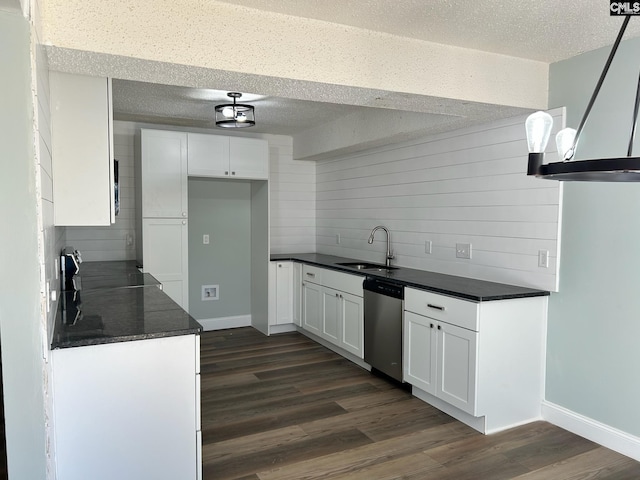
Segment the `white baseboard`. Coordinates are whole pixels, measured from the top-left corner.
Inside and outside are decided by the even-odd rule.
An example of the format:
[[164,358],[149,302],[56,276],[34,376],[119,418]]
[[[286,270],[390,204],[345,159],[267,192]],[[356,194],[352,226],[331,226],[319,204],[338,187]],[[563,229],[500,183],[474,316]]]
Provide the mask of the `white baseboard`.
[[610,449],[634,459],[640,462],[640,438],[574,412],[558,405],[545,401],[542,405],[542,413],[543,419],[566,430],[588,439]]
[[202,326],[204,331],[208,331],[232,328],[251,326],[251,315],[240,315],[236,316],[222,317],[197,320]]

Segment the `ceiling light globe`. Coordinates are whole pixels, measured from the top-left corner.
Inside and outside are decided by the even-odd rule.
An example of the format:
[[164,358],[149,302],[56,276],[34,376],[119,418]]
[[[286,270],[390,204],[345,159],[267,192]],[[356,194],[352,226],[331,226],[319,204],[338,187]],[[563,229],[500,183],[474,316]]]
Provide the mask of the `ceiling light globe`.
[[244,113],[240,112],[236,115],[236,121],[239,122],[245,122],[247,119],[246,115]]
[[529,151],[531,153],[543,153],[546,148],[550,135],[553,124],[553,118],[546,112],[539,111],[530,115],[525,122],[525,126]]
[[224,107],[221,112],[224,117],[227,118],[233,118],[234,116],[234,111],[233,107]]

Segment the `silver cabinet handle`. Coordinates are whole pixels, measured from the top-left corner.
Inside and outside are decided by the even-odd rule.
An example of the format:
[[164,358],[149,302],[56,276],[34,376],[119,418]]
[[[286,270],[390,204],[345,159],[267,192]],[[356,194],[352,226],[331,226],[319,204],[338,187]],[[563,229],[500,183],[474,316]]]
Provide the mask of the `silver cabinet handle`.
[[316,276],[314,275],[316,274],[307,272],[306,275],[313,278],[314,277]]
[[427,304],[428,307],[434,309],[441,311],[445,311],[445,307],[432,304]]
[[182,225],[186,225],[187,221],[186,223],[186,220],[182,220]]
[[187,216],[187,212],[182,212],[182,217],[186,217]]

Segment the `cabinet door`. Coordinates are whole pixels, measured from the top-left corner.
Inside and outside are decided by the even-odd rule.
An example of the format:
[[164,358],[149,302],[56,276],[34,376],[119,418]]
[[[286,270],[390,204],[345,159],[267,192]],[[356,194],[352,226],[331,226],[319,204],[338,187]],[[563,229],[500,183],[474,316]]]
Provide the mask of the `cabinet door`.
[[341,333],[339,346],[360,358],[364,358],[364,319],[363,298],[344,292],[340,294]]
[[188,235],[187,220],[181,219],[160,219],[149,218],[143,220],[143,259],[144,271],[149,273],[162,283],[164,291],[185,310],[188,311]]
[[322,289],[319,285],[307,282],[303,282],[302,286],[303,298],[303,304],[302,327],[307,330],[318,335],[321,335],[322,312]]
[[114,197],[113,144],[111,104],[111,80],[105,78],[54,72],[50,72],[50,78],[54,220],[56,226],[108,226],[115,221]]
[[222,177],[229,176],[229,137],[225,136],[188,133],[188,175],[193,176],[205,176]]
[[293,267],[291,262],[278,262],[276,269],[276,324],[287,324],[293,322]]
[[294,262],[292,266],[293,270],[293,323],[298,326],[302,326],[302,264]]
[[405,311],[404,323],[403,362],[403,380],[431,394],[436,394],[436,380],[437,370],[436,366],[437,332],[435,320],[409,312]]
[[477,339],[478,333],[442,322],[438,326],[438,379],[436,393],[438,397],[468,413],[475,415],[476,409],[476,393]]
[[322,299],[322,337],[336,345],[340,345],[341,319],[340,311],[341,309],[341,302],[339,292],[330,288],[322,287],[321,293]]
[[231,176],[239,178],[258,179],[267,179],[268,175],[269,161],[268,142],[262,139],[235,137],[229,137],[229,160]]
[[187,216],[187,133],[154,130],[141,130],[142,172],[142,217],[177,218]]

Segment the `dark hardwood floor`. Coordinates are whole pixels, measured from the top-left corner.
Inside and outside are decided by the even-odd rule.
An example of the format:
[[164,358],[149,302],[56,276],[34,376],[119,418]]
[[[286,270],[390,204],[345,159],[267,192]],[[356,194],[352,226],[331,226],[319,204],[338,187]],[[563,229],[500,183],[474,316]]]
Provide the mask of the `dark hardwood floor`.
[[206,480],[231,479],[253,480],[350,479],[451,479],[460,480],[517,479],[527,480],[590,479],[640,479],[640,463],[545,422],[537,422],[486,437],[454,419],[297,333],[266,337],[251,328],[203,333],[201,355],[203,456],[203,475]]

